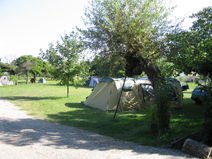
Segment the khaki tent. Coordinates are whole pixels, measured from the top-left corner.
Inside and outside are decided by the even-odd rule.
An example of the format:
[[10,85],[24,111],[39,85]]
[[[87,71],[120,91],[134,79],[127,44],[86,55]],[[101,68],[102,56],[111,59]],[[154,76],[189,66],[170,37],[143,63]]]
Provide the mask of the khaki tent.
[[[115,110],[117,106],[119,98],[121,99],[120,101],[119,109],[121,110],[134,108],[135,109],[139,109],[153,102],[154,98],[154,92],[151,83],[147,78],[143,78],[136,80],[128,78],[125,83],[125,84],[123,88],[122,96],[121,94],[121,90],[123,85],[124,79],[102,78],[98,84],[96,86],[92,92],[87,98],[84,104],[91,107],[103,110]],[[173,91],[170,92],[170,96],[174,96],[173,101],[175,101],[175,105],[180,106],[181,106],[182,102],[182,90],[180,86],[180,82],[175,79],[170,78],[169,81],[170,81],[172,86],[173,86]]]
[[[86,105],[95,108],[103,110],[112,110],[116,109],[118,101],[120,97],[121,91],[123,85],[124,79],[103,78],[96,86],[93,91],[84,103]],[[142,106],[143,100],[143,92],[140,86],[141,83],[147,81],[136,81],[132,79],[127,79],[123,88],[123,90],[119,107],[121,109],[138,108],[138,109]]]

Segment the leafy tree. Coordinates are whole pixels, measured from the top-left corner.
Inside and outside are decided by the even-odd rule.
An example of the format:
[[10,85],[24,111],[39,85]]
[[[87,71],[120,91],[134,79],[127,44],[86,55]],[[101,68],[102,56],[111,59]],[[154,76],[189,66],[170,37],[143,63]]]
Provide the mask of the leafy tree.
[[70,83],[76,86],[76,85],[81,84],[83,80],[86,73],[85,65],[84,63],[79,64],[79,53],[81,50],[83,45],[82,44],[78,39],[78,35],[73,32],[69,35],[66,34],[64,37],[61,37],[61,42],[57,42],[56,47],[52,44],[49,45],[49,49],[45,52],[41,50],[41,51],[40,55],[45,59],[49,61],[49,63],[55,67],[55,72],[54,76],[59,79],[60,79],[62,83],[66,84],[67,88],[67,97],[69,97],[69,87]]
[[[87,25],[87,29],[80,29],[80,30],[84,36],[84,40],[86,45],[90,50],[94,50],[99,53],[105,55],[116,54],[125,58],[126,62],[126,75],[129,76],[137,75],[145,72],[149,78],[152,83],[155,89],[163,79],[163,78],[159,69],[156,64],[156,60],[159,57],[163,47],[162,43],[164,34],[169,27],[167,25],[167,9],[163,6],[163,1],[159,0],[91,0],[91,6],[85,11],[85,25]],[[165,125],[158,123],[160,131],[168,130],[170,124],[165,124]],[[165,111],[164,113],[158,112],[160,117],[167,113],[168,109],[160,109]],[[160,96],[156,98],[160,101]],[[159,107],[164,107],[160,103]]]
[[[184,31],[186,30],[178,30],[174,33],[167,35],[167,50],[166,54],[168,58],[168,60],[174,63],[176,67],[182,71],[189,73],[189,72],[194,71],[206,77],[212,78],[212,51],[211,53],[212,47],[212,7],[208,7],[197,13],[192,15],[191,18],[194,18],[193,24],[190,30]],[[206,108],[204,115],[204,123],[203,123],[205,135],[205,139],[208,144],[212,142],[212,128],[211,130],[212,124],[212,106],[211,99],[212,97],[211,80],[208,85],[209,86],[203,87],[207,93],[207,97],[205,100],[207,101]]]
[[43,65],[42,74],[41,75],[45,77],[53,78],[53,75],[55,71],[54,65],[53,67],[48,61],[43,61]]
[[7,72],[12,75],[16,74],[15,73],[15,71],[16,67],[11,63],[11,64],[0,62],[0,73]]
[[178,70],[175,66],[174,63],[168,61],[166,57],[161,57],[163,58],[159,58],[156,62],[157,62],[157,65],[159,68],[163,77],[170,77],[177,74]]
[[167,35],[167,46],[166,57],[167,55],[169,61],[174,63],[177,68],[184,72],[189,73],[192,71],[198,72],[200,74],[206,76],[211,76],[212,74],[212,51],[211,53],[212,45],[212,8],[208,7],[197,13],[192,15],[191,18],[195,18],[192,26],[189,31],[181,30],[177,29],[176,32],[171,34]]
[[23,56],[19,57],[19,58],[15,60],[15,64],[17,67],[17,71],[18,73],[22,73],[26,75],[26,84],[28,84],[29,78],[29,73],[32,68],[33,62],[32,64],[31,57],[33,56]]
[[44,61],[39,58],[35,57],[34,57],[31,55],[24,55],[18,58],[13,62],[17,67],[17,71],[21,73],[24,73],[26,76],[26,83],[28,83],[29,75],[30,73],[33,74],[34,80],[35,82],[36,80],[37,75],[41,75],[43,71],[47,70],[46,69],[45,66],[46,66]]
[[31,72],[33,75],[34,80],[36,81],[37,75],[41,75],[44,70],[46,70],[45,66],[44,61],[39,58],[33,58],[32,60],[33,66],[32,64]]
[[124,75],[125,67],[126,63],[124,58],[119,56],[106,56],[104,57],[100,56],[96,56],[92,62],[90,62],[90,70],[91,74],[102,77],[123,77]]
[[136,65],[127,73],[131,72],[135,74],[137,73],[139,74],[144,71],[149,77],[154,86],[157,79],[160,79],[160,71],[154,63],[158,56],[160,52],[161,46],[161,38],[164,32],[167,27],[166,17],[166,13],[165,8],[161,5],[155,0],[152,1],[148,0],[104,0],[93,0],[91,4],[90,8],[87,9],[86,16],[85,24],[89,26],[87,30],[81,30],[85,37],[87,46],[91,49],[94,49],[98,51],[103,54],[118,54],[125,58],[129,66],[133,65],[133,60]]
[[212,146],[212,81],[209,81],[207,86],[203,87],[204,91],[207,92],[207,96],[205,98],[206,103],[206,107],[204,113],[204,118],[203,129],[205,134],[204,139],[207,144],[211,146]]

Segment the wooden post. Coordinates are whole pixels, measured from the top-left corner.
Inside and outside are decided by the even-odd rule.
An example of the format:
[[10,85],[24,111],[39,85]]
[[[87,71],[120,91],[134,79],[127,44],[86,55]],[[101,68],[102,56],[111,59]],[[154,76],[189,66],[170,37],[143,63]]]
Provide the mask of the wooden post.
[[69,97],[69,78],[67,81],[67,97]]
[[122,94],[123,90],[126,80],[127,77],[125,76],[123,84],[121,90],[119,98],[115,112],[113,118],[114,121],[120,104]]

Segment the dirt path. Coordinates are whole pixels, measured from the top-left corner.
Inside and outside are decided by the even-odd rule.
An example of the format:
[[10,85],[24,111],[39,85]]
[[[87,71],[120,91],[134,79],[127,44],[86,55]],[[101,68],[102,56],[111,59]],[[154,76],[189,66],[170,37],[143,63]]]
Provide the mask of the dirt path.
[[42,120],[35,119],[29,116],[23,111],[9,102],[0,99],[0,158],[5,159],[126,159],[147,159],[186,159],[185,155],[181,153],[166,149],[162,149],[137,145],[132,143],[121,141],[117,141],[111,138],[103,136],[93,133],[85,131],[75,128],[47,122]]

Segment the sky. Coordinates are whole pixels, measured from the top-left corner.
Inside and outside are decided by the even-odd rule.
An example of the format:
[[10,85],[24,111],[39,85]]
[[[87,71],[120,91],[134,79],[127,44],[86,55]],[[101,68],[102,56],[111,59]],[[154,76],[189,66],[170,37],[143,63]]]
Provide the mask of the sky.
[[[0,57],[4,62],[8,62],[13,60],[17,58],[22,55],[29,55],[38,56],[40,49],[46,50],[48,48],[48,44],[51,42],[55,43],[64,33],[68,33],[76,26],[82,27],[83,25],[82,17],[84,13],[84,8],[88,5],[88,0],[0,0]],[[176,6],[172,14],[172,19],[175,21],[187,17],[193,13],[197,12],[203,8],[208,6],[212,6],[212,0],[172,0],[171,5]],[[192,21],[186,20],[184,24],[185,28],[186,27],[190,26]]]

